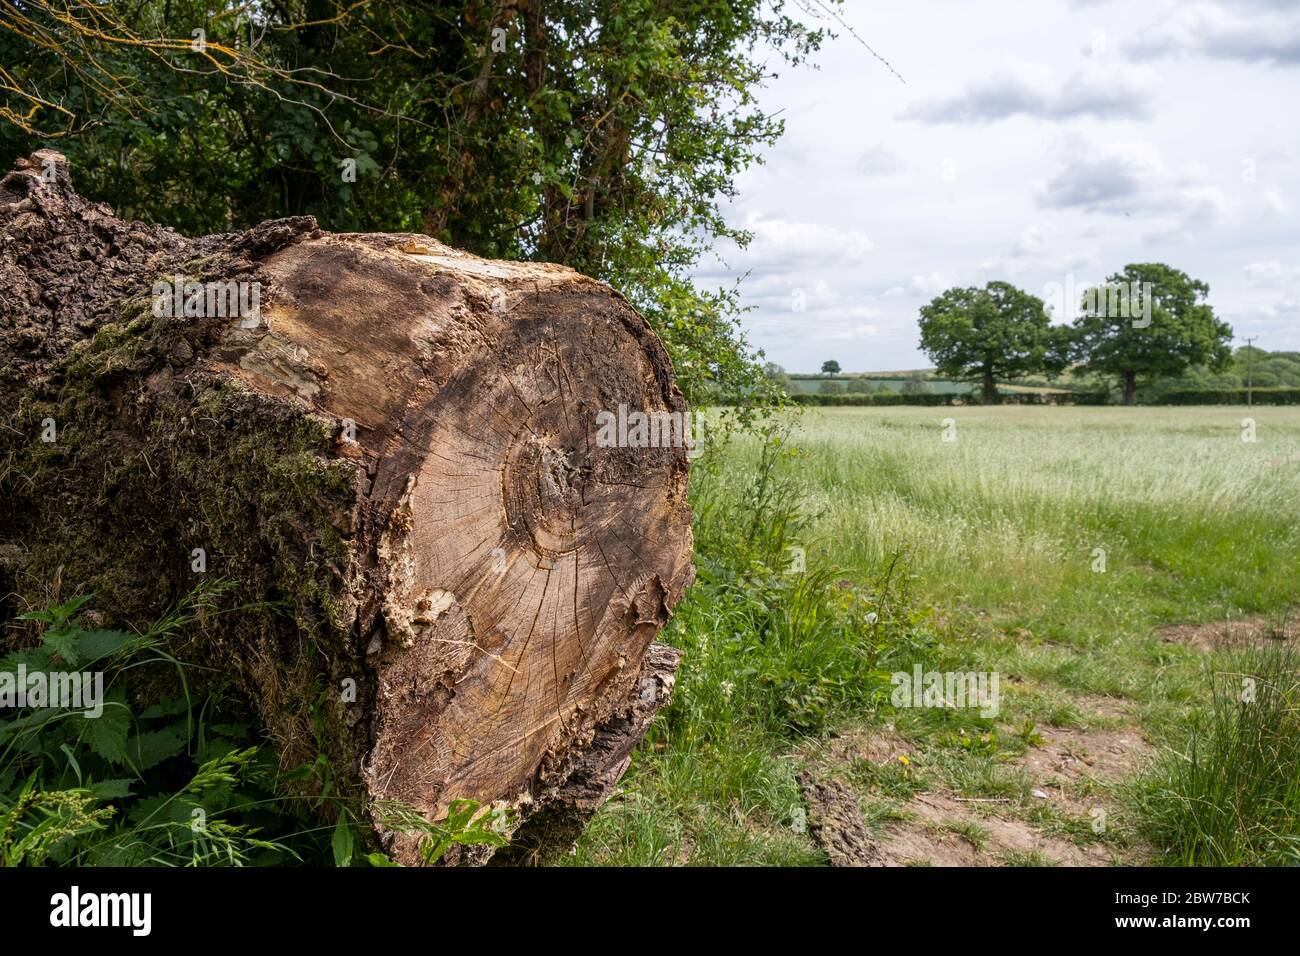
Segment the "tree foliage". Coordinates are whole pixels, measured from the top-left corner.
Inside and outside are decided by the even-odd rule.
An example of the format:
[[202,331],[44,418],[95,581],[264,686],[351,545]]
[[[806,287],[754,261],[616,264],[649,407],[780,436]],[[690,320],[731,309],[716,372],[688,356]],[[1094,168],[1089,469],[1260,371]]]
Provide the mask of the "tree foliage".
[[[714,391],[759,391],[764,381],[739,331],[735,288],[696,289],[689,274],[704,252],[721,237],[746,244],[749,235],[726,224],[718,202],[734,193],[734,178],[781,135],[782,121],[761,111],[754,97],[773,63],[798,64],[817,48],[825,33],[784,13],[784,0],[291,0],[211,5],[193,0],[144,0],[127,6],[78,0],[29,0],[0,8],[0,145],[10,158],[50,144],[69,154],[83,191],[129,217],[161,222],[192,234],[243,228],[266,219],[310,213],[328,230],[420,231],[484,256],[559,262],[612,283],[642,309],[666,340],[688,398],[705,399]],[[194,49],[195,30],[203,30],[204,48]]]
[[932,394],[934,390],[931,384],[921,372],[913,372],[906,377],[901,387],[902,394],[909,395]]
[[982,288],[951,288],[920,309],[921,347],[935,364],[939,376],[980,383],[985,403],[997,401],[997,381],[1040,372],[1056,373],[1065,367],[1067,361],[1066,330],[1052,326],[1044,301],[1005,282],[993,281]]
[[[1117,376],[1124,387],[1124,404],[1133,404],[1139,379],[1151,380],[1182,375],[1192,366],[1203,365],[1221,371],[1230,359],[1231,326],[1218,319],[1207,301],[1209,286],[1163,263],[1130,264],[1107,280],[1106,286],[1084,292],[1081,313],[1074,323],[1076,356],[1088,371]],[[1116,308],[1117,301],[1124,306],[1123,299],[1110,293],[1114,289],[1126,290],[1127,307]]]
[[1138,390],[1141,400],[1155,399],[1172,392],[1198,391],[1209,392],[1217,390],[1232,391],[1243,389],[1250,383],[1256,388],[1300,388],[1300,352],[1270,352],[1255,346],[1244,346],[1235,350],[1226,365],[1217,370],[1203,364],[1190,367],[1180,375],[1148,383]]

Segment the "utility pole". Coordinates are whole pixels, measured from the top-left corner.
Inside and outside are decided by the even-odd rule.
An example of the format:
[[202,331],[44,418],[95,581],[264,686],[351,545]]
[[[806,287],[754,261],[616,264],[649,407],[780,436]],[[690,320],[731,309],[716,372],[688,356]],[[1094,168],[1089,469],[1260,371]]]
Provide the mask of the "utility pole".
[[1247,349],[1247,366],[1248,370],[1247,379],[1247,401],[1248,407],[1253,407],[1253,350],[1252,345],[1254,337],[1246,337]]

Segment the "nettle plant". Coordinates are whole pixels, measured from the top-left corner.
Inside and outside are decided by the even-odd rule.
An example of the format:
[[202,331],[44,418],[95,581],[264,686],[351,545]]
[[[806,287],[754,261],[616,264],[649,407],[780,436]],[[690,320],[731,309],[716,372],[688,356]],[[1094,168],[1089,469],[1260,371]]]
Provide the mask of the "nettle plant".
[[[169,641],[204,613],[216,613],[217,600],[234,586],[226,579],[202,584],[144,633],[99,629],[89,623],[88,595],[17,618],[32,631],[33,644],[0,660],[0,866],[178,866],[315,864],[395,866],[382,852],[356,852],[362,825],[330,786],[328,768],[312,765],[283,770],[265,743],[262,728],[220,694],[192,695],[187,665],[165,650]],[[430,821],[414,808],[393,800],[376,807],[374,816],[386,830],[419,836],[422,863],[436,864],[452,846],[504,846],[515,819],[513,813],[463,798],[453,801],[444,820]],[[12,707],[10,690],[70,672],[93,676],[102,693],[93,706],[53,706],[46,695]],[[316,797],[298,795],[293,784],[309,775],[324,780]]]
[[734,479],[717,447],[697,464],[691,502],[696,511],[696,584],[675,615],[672,634],[686,648],[689,667],[667,717],[668,732],[725,734],[739,712],[779,737],[816,734],[846,715],[880,707],[888,700],[889,665],[907,659],[930,640],[926,610],[913,603],[905,558],[900,552],[872,581],[827,562],[820,547],[804,547],[811,519],[799,467],[801,452],[790,443],[787,424],[773,422],[764,428],[753,469]]
[[[0,865],[181,865],[236,864],[298,856],[290,847],[258,837],[258,817],[276,818],[268,784],[275,770],[259,747],[247,745],[249,725],[217,722],[218,700],[195,701],[189,693],[185,666],[165,650],[165,642],[227,588],[221,581],[198,589],[143,634],[90,627],[82,614],[88,595],[18,618],[35,632],[37,642],[0,660],[0,674],[17,683],[19,676],[75,670],[102,676],[103,696],[99,713],[67,707],[27,706],[12,709],[0,723]],[[132,690],[165,676],[177,690],[140,709],[132,705]]]

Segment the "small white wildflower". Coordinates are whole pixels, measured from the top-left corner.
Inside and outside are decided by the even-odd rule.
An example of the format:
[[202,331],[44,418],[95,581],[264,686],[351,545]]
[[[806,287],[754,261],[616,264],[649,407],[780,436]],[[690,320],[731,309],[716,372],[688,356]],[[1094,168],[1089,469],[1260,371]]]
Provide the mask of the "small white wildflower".
[[734,683],[730,681],[723,681],[720,685],[724,698],[729,700],[734,690]]
[[866,621],[868,625],[874,625],[878,620],[878,616],[876,612],[869,612],[866,616]]

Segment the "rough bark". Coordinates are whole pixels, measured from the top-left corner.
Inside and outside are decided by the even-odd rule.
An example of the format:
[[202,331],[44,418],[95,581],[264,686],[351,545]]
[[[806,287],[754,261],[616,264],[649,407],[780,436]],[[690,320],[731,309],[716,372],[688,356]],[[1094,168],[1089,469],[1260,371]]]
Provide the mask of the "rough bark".
[[[110,623],[138,627],[194,587],[193,549],[205,550],[208,576],[232,579],[243,602],[279,601],[291,614],[254,611],[208,619],[176,649],[184,658],[215,665],[258,711],[289,767],[325,754],[344,792],[361,807],[399,799],[435,819],[460,797],[515,807],[531,854],[572,839],[610,791],[670,685],[675,656],[652,643],[693,574],[684,447],[603,447],[596,440],[596,412],[628,409],[685,414],[663,346],[636,311],[612,289],[563,267],[481,260],[418,235],[331,235],[306,217],[268,222],[245,233],[187,239],[161,228],[123,221],[74,193],[63,156],[42,150],[0,181],[0,390],[6,417],[0,432],[0,620],[57,597],[94,591]],[[258,283],[261,316],[157,316],[153,284],[175,276],[191,281]],[[413,836],[381,835],[399,861],[419,858]],[[49,419],[57,425],[56,441],[41,440]]]
[[983,369],[982,386],[981,392],[982,398],[982,404],[989,405],[998,403],[998,395],[993,367],[986,364]]
[[652,644],[641,665],[635,698],[616,717],[607,722],[593,735],[590,745],[548,762],[539,775],[542,786],[535,791],[532,810],[526,823],[514,833],[509,847],[499,852],[490,861],[495,865],[554,863],[577,840],[591,815],[607,800],[630,763],[633,748],[642,740],[655,713],[670,699],[681,651],[659,644]]
[[1132,371],[1125,371],[1123,374],[1124,378],[1123,397],[1123,405],[1130,406],[1135,403],[1136,385],[1136,372]]
[[817,779],[811,772],[800,772],[797,779],[807,807],[809,832],[815,842],[824,850],[832,867],[884,866],[883,855],[873,841],[861,813],[857,798],[849,788],[837,782]]

